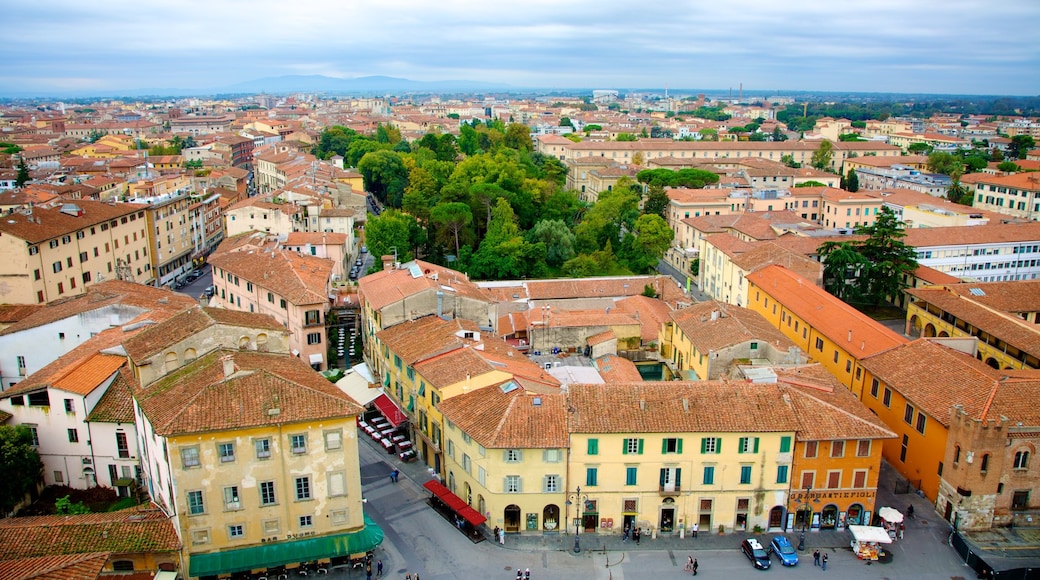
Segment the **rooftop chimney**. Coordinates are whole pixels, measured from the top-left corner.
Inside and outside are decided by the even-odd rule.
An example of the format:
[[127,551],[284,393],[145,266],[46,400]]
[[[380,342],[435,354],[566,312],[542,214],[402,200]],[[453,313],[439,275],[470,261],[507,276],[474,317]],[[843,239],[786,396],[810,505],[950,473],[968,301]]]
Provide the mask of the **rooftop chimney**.
[[223,371],[225,380],[235,373],[235,366],[234,361],[232,355],[226,355],[221,357],[221,361],[223,365]]
[[394,257],[393,255],[382,255],[381,258],[383,269],[384,271],[388,271],[393,269]]

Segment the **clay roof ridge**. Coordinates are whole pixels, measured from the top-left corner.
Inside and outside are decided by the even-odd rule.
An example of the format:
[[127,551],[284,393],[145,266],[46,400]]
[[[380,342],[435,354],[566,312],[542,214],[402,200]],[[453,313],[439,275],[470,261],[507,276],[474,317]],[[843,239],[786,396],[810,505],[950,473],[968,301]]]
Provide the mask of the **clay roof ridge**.
[[166,421],[160,425],[153,425],[153,431],[157,433],[172,433],[171,426],[187,411],[192,408],[196,400],[203,396],[209,385],[206,385],[205,387],[197,389],[181,406],[180,408],[170,415]]
[[[492,442],[497,444],[498,438],[502,433],[510,416],[517,404],[519,398],[519,394],[523,392],[523,388],[522,386],[511,393],[512,396],[500,418],[493,430],[493,436],[490,438]],[[485,387],[488,388],[500,388],[495,386]]]
[[[799,395],[811,399],[819,405],[825,406],[832,411],[837,411],[847,418],[866,425],[878,431],[886,432],[888,434],[883,438],[895,438],[896,434],[887,428],[872,422],[863,417],[858,416],[841,407],[819,398],[800,389],[796,389]],[[801,423],[803,413],[796,413],[796,420]],[[795,386],[793,382],[790,386]]]
[[985,403],[979,417],[981,420],[985,420],[994,401],[1001,385],[1001,379],[995,380]]

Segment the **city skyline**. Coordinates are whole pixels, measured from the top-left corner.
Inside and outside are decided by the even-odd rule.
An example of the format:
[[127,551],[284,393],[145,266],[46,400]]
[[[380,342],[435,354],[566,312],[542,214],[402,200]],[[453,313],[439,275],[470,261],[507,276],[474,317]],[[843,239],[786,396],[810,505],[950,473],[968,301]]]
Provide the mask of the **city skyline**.
[[615,1],[555,3],[542,0],[488,4],[465,0],[434,4],[407,0],[393,5],[373,4],[341,5],[323,0],[286,4],[263,0],[247,4],[186,0],[176,4],[142,5],[121,0],[92,5],[56,0],[7,7],[5,32],[10,58],[0,65],[0,95],[54,95],[166,89],[208,92],[263,78],[291,75],[320,75],[345,79],[381,75],[424,82],[458,80],[481,82],[516,89],[639,88],[712,89],[743,88],[748,91],[827,91],[1006,95],[1040,95],[1040,42],[1032,32],[1040,22],[1040,3],[1012,0],[995,9],[974,0],[906,3],[880,0],[864,5],[808,0],[795,7],[754,0],[707,4],[634,5]]

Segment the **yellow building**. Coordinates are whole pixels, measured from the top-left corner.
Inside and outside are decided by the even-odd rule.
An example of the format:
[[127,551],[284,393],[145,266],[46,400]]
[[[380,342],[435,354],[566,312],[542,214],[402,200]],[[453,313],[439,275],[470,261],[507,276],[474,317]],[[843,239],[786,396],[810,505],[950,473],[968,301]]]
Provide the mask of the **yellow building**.
[[147,284],[154,280],[148,238],[147,207],[139,204],[114,204],[85,200],[37,207],[10,214],[0,220],[0,254],[6,258],[0,262],[0,301],[15,304],[40,304],[83,293],[86,287],[103,279],[122,279]]
[[799,275],[781,266],[770,265],[748,275],[748,308],[761,314],[808,355],[810,362],[818,362],[843,384],[859,396],[863,371],[858,361],[868,356],[908,342],[908,340],[866,316]]
[[748,304],[747,292],[749,286],[745,279],[749,273],[771,264],[777,264],[797,273],[817,286],[822,286],[823,268],[821,263],[769,241],[746,241],[728,233],[718,233],[705,236],[699,274],[701,291],[720,301],[744,307]]

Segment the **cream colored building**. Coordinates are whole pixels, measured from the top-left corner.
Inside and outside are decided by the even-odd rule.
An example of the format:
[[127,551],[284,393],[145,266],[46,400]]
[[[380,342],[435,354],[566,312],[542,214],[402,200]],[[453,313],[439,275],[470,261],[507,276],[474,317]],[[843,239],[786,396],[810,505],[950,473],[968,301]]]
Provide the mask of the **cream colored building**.
[[192,221],[190,208],[195,204],[187,188],[158,196],[134,198],[132,202],[146,204],[149,230],[149,244],[152,249],[152,270],[155,274],[157,286],[171,284],[181,278],[193,269],[192,257],[195,253],[195,231],[196,224]]
[[250,231],[259,231],[286,237],[289,233],[297,230],[297,223],[300,218],[300,209],[296,205],[285,203],[272,203],[270,199],[258,197],[250,197],[237,202],[226,208],[224,214],[225,236],[229,238]]
[[139,204],[109,203],[77,199],[76,203],[64,203],[41,206],[4,216],[0,223],[0,252],[5,258],[0,265],[0,301],[15,304],[40,304],[83,293],[85,287],[104,279],[124,279],[150,285],[154,280],[148,237],[147,206]]

